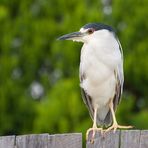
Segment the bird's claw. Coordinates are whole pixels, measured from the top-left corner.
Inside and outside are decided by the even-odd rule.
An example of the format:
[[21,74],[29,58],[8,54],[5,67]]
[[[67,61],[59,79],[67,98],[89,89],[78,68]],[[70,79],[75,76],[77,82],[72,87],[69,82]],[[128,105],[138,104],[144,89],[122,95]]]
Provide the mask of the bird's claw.
[[114,134],[115,133],[117,129],[126,129],[133,128],[133,126],[127,126],[119,125],[116,123],[114,123],[114,124],[105,130],[104,129],[104,133],[106,133],[112,130],[113,130]]
[[90,139],[90,142],[93,143],[94,143],[94,141],[95,135],[97,131],[101,132],[101,135],[103,135],[103,129],[101,128],[96,128],[98,127],[94,128],[89,128],[86,133],[86,140],[88,140],[89,133],[92,131],[92,135]]
[[93,144],[94,142],[95,135],[97,131],[102,133],[100,134],[104,137],[106,133],[112,130],[113,130],[114,134],[118,128],[121,129],[126,129],[133,128],[133,126],[127,126],[119,125],[116,123],[114,123],[114,124],[105,130],[104,130],[101,128],[93,127],[88,129],[86,133],[86,140],[88,140],[89,133],[92,131],[92,134],[90,138],[90,143]]

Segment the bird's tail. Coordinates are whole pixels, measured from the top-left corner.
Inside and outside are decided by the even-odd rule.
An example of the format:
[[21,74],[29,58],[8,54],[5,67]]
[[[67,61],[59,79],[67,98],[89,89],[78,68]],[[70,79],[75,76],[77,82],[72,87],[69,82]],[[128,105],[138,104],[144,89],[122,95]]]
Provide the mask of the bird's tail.
[[112,115],[110,110],[109,110],[104,120],[104,125],[106,126],[110,126],[112,122]]
[[112,115],[110,109],[107,107],[102,107],[104,108],[100,108],[98,111],[97,116],[97,125],[102,126],[107,126],[111,125],[112,121]]

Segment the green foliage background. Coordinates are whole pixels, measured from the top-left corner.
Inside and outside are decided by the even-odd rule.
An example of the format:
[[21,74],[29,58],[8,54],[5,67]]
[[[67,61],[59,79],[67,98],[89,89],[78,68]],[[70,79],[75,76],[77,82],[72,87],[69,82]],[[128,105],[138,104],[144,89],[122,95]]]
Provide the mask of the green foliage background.
[[0,135],[20,134],[39,133],[45,132],[53,133],[76,132],[85,132],[92,124],[87,110],[82,101],[80,91],[78,75],[78,71],[81,43],[73,43],[69,41],[60,42],[55,39],[62,35],[73,31],[77,31],[80,27],[89,22],[101,22],[109,24],[115,28],[122,44],[124,54],[125,84],[123,98],[121,103],[117,111],[117,119],[122,124],[132,125],[140,129],[144,129],[148,128],[148,34],[148,23],[147,19],[148,15],[148,1],[132,0],[105,0],[101,1],[81,0],[72,0],[68,1],[64,0],[10,0],[0,0]]

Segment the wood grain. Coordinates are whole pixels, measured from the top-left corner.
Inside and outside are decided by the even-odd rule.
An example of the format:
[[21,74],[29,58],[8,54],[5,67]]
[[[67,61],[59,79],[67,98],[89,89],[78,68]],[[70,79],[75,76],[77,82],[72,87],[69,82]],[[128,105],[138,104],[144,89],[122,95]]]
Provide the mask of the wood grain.
[[0,148],[15,148],[15,136],[1,136],[0,139]]
[[[0,148],[82,148],[82,134],[80,133],[59,134],[52,135],[46,134],[32,134],[28,135],[12,136],[1,136],[0,139]],[[111,131],[103,135],[102,136],[100,132],[96,132],[95,138],[94,139],[94,143],[91,143],[92,132],[89,133],[89,136],[87,141],[86,142],[86,148],[148,148],[148,130],[117,130],[115,133]]]
[[91,142],[91,133],[89,136],[87,143],[86,148],[119,148],[119,139],[120,131],[115,132],[115,134],[112,130],[111,132],[109,132],[103,135],[100,134],[102,133],[97,132],[95,136],[94,143]]
[[82,148],[82,134],[80,133],[73,133],[71,134],[57,134],[53,135],[45,134],[32,134],[28,135],[14,136],[4,136],[0,137],[0,148]]
[[97,132],[94,139],[94,143],[91,143],[91,139],[92,133],[89,134],[89,136],[88,140],[86,144],[86,148],[148,148],[148,130],[118,130],[114,133],[113,131],[107,133],[103,136],[102,137],[101,133]]

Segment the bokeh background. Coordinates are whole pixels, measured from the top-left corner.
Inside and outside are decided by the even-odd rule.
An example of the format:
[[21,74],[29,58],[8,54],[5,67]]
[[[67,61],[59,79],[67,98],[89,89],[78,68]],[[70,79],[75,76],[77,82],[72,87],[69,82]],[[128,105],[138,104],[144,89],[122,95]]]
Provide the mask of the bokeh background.
[[57,41],[56,38],[64,34],[79,30],[79,28],[89,22],[102,22],[113,26],[116,30],[122,45],[124,53],[124,62],[125,78],[124,93],[122,97],[122,101],[117,111],[117,118],[120,124],[131,125],[138,129],[144,129],[148,128],[148,19],[148,0],[100,0],[56,0],[0,0],[0,135],[39,133],[47,132],[52,134],[57,133],[80,132],[85,133],[88,128],[92,126],[92,122],[90,118],[87,110],[81,98],[78,73],[80,50],[82,44],[68,41]]

